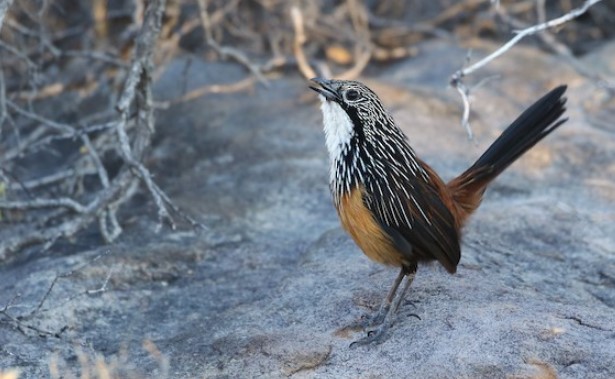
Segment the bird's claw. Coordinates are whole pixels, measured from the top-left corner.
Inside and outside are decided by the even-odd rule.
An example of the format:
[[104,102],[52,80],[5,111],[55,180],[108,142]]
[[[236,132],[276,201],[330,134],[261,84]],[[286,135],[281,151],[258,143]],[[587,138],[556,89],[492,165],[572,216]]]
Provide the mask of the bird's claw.
[[[393,320],[382,317],[377,324],[372,324],[363,328],[367,331],[367,335],[364,337],[355,341],[350,344],[350,348],[355,348],[359,346],[367,345],[372,344],[379,344],[384,342],[386,333],[393,323]],[[417,318],[418,320],[422,320],[419,315],[412,313],[407,316]],[[377,319],[379,315],[377,313],[376,317],[371,317],[371,320]]]
[[384,338],[390,325],[386,323],[382,323],[382,324],[375,328],[367,331],[367,335],[366,336],[351,343],[349,347],[352,349],[361,346],[372,344],[380,344],[386,339]]

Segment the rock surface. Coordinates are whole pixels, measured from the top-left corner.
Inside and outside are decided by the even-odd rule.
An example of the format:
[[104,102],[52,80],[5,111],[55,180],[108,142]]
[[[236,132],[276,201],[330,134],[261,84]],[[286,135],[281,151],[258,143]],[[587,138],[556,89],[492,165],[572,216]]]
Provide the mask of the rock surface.
[[[94,372],[96,359],[105,359],[107,366],[126,377],[215,378],[233,377],[433,378],[615,378],[615,149],[614,104],[601,104],[605,89],[615,83],[583,78],[557,58],[518,46],[479,74],[502,76],[475,90],[472,123],[477,142],[468,141],[459,123],[461,107],[454,91],[446,88],[447,79],[462,61],[466,51],[446,43],[431,43],[421,46],[417,57],[385,68],[370,68],[363,79],[381,96],[419,154],[447,180],[464,170],[523,108],[558,83],[569,83],[569,122],[510,168],[489,190],[482,205],[466,229],[458,273],[452,277],[437,265],[422,266],[388,339],[380,345],[349,349],[349,343],[363,335],[343,328],[379,305],[397,271],[371,263],[341,230],[328,191],[328,165],[317,101],[302,79],[279,79],[250,93],[208,96],[172,107],[158,115],[157,145],[150,162],[159,182],[177,203],[209,227],[203,231],[156,229],[152,204],[135,200],[130,214],[123,214],[125,233],[115,245],[101,246],[95,234],[56,246],[50,253],[28,255],[0,268],[0,307],[13,301],[7,313],[15,317],[33,314],[19,325],[0,314],[0,368],[19,367],[22,379]],[[171,99],[201,84],[239,79],[244,74],[232,65],[205,63],[192,56],[171,62],[157,84],[157,99]],[[614,78],[615,44],[593,54],[581,63],[607,78]],[[177,80],[186,71],[190,80]]]

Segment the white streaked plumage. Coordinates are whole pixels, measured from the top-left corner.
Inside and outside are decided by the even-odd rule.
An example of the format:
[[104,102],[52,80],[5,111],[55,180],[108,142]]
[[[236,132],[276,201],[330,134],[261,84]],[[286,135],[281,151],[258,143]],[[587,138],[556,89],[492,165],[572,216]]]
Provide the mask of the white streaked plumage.
[[332,101],[328,101],[320,94],[321,103],[321,109],[323,116],[323,120],[326,145],[329,154],[331,166],[330,169],[330,181],[333,182],[336,174],[335,162],[337,158],[343,156],[348,149],[353,133],[353,124],[347,113],[342,109],[340,105]]
[[[431,223],[414,196],[414,185],[412,181],[417,179],[428,181],[428,175],[416,160],[414,154],[401,130],[397,128],[390,114],[383,109],[381,103],[375,97],[368,107],[357,106],[358,117],[363,120],[362,131],[365,145],[359,144],[353,122],[346,111],[335,101],[329,100],[320,95],[326,145],[330,160],[330,186],[334,201],[338,207],[342,195],[349,192],[356,184],[363,184],[367,191],[366,205],[373,211],[388,225],[412,227],[413,215],[408,213],[408,207],[403,204],[409,200],[418,210],[420,215],[429,224]],[[376,157],[363,146],[370,146],[377,152]],[[370,97],[369,93],[362,94]]]

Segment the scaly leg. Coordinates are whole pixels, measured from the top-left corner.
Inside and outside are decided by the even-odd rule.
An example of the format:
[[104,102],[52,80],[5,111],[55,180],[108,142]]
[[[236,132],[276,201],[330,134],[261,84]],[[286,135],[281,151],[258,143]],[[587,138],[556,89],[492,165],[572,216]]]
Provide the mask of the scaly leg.
[[351,324],[344,328],[353,330],[371,328],[381,325],[389,311],[396,293],[406,273],[404,269],[402,268],[392,285],[387,296],[383,300],[377,313],[369,314],[362,316],[360,320]]
[[[384,337],[387,331],[393,323],[394,316],[404,298],[414,279],[416,274],[416,266],[408,268],[402,269],[400,276],[403,280],[403,276],[406,276],[406,282],[402,290],[394,300],[390,300],[388,295],[382,306],[387,305],[385,314],[382,321],[380,323],[376,328],[369,331],[368,332],[367,336],[354,342],[350,346],[351,348],[362,345],[374,343],[380,343],[384,341]],[[396,291],[401,281],[396,280],[394,286]],[[388,294],[394,296],[395,294],[392,287],[392,291]],[[418,315],[411,315],[420,319]],[[380,317],[380,311],[378,315]]]

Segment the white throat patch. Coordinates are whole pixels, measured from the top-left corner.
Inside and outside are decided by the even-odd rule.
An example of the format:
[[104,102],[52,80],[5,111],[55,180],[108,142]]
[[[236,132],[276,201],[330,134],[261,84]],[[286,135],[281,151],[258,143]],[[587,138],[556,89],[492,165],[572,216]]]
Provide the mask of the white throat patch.
[[352,120],[342,108],[339,104],[333,101],[327,101],[321,94],[320,98],[322,102],[321,107],[323,118],[324,129],[326,144],[329,154],[330,160],[332,164],[341,157],[343,152],[347,149],[354,133]]

